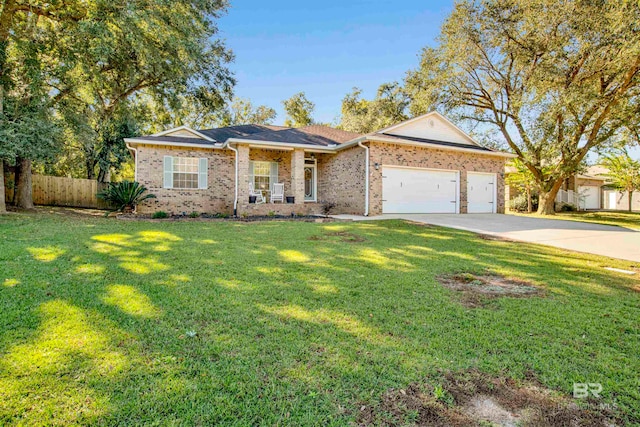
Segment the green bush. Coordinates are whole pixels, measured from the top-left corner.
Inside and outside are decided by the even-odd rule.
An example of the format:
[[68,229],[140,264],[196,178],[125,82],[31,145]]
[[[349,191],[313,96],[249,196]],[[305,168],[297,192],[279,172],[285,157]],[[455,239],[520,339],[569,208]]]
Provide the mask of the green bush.
[[152,218],[155,219],[161,219],[168,218],[169,216],[167,212],[161,211],[157,211],[153,213]]
[[560,211],[565,212],[572,212],[577,211],[577,207],[572,204],[568,204],[564,203],[560,206]]
[[[514,198],[509,201],[509,205],[510,209],[520,212],[526,212],[528,207],[527,195],[524,193],[518,195]],[[535,211],[538,209],[538,195],[532,195],[532,210]]]
[[98,197],[108,202],[115,207],[112,211],[125,212],[132,212],[138,204],[147,199],[156,198],[155,194],[144,194],[147,190],[147,188],[139,183],[125,180],[120,182],[110,183],[106,189],[98,194]]
[[195,211],[194,211],[189,214],[190,219],[191,218],[198,218],[200,215],[201,214]]

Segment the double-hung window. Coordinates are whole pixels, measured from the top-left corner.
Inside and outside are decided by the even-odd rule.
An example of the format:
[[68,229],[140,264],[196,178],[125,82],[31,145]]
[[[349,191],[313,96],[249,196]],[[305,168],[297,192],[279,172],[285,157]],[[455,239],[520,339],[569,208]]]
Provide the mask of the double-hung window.
[[207,158],[183,157],[164,156],[164,169],[163,188],[186,189],[207,189],[208,164]]
[[254,185],[254,189],[259,190],[272,190],[273,184],[278,182],[278,162],[256,161],[250,161],[250,180]]

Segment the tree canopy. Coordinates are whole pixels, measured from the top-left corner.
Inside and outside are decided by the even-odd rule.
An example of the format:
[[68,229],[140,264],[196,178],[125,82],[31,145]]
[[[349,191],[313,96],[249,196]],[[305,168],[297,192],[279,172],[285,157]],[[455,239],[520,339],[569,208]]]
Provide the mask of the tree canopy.
[[306,98],[305,92],[299,92],[288,99],[283,101],[283,105],[287,115],[284,125],[290,127],[302,127],[310,125],[314,123],[313,117],[313,112],[315,108],[315,104]]
[[[21,116],[21,126],[49,127],[50,133],[58,132],[63,126],[66,139],[79,149],[90,178],[95,173],[103,180],[127,158],[123,138],[132,135],[146,117],[140,106],[140,99],[180,111],[184,104],[192,101],[208,112],[222,110],[231,97],[234,79],[226,65],[234,58],[218,37],[217,18],[226,10],[226,0],[177,0],[170,2],[161,0],[87,1],[41,2],[21,0],[5,0],[0,11],[0,118],[4,125],[14,123],[10,116],[17,106],[33,115],[31,121]],[[0,157],[9,163],[22,161],[20,156],[27,156],[29,160],[39,160],[52,139],[40,137],[32,141],[16,138],[23,133],[6,130],[0,141]]]
[[361,98],[362,90],[358,88],[353,88],[352,92],[348,94],[343,98],[339,128],[352,132],[367,133],[387,127],[393,124],[401,122],[408,119],[408,108],[410,104],[410,98],[398,82],[382,84],[378,89],[376,96],[372,101]]
[[415,115],[433,107],[499,132],[506,146],[516,153],[535,178],[540,190],[540,213],[552,213],[555,196],[564,179],[574,173],[590,151],[612,143],[623,126],[634,118],[640,86],[640,8],[636,2],[610,2],[603,0],[581,0],[569,2],[557,0],[469,0],[456,3],[453,11],[443,25],[437,47],[423,49],[419,68],[407,73],[406,86],[413,99],[410,109]]
[[227,126],[249,124],[260,124],[264,125],[273,123],[277,115],[276,110],[273,108],[263,105],[254,106],[250,99],[236,98],[227,108],[223,110],[221,119],[219,121],[219,126]]

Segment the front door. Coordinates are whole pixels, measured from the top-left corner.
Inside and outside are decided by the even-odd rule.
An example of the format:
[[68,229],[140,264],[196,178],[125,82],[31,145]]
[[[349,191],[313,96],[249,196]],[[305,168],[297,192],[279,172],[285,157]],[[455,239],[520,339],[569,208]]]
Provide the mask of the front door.
[[316,193],[317,189],[316,180],[316,174],[317,170],[315,164],[309,164],[309,161],[307,161],[304,168],[305,197],[304,199],[305,201],[316,202]]

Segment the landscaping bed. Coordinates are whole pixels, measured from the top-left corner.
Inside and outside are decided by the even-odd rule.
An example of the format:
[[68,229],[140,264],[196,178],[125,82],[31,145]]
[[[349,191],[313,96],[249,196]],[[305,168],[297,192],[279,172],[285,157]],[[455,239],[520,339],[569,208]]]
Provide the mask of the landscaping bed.
[[280,215],[242,216],[234,217],[227,214],[210,214],[204,213],[196,215],[188,214],[183,215],[171,214],[163,215],[159,217],[154,214],[119,214],[115,217],[122,220],[137,221],[240,221],[244,222],[267,221],[291,221],[314,222],[327,222],[344,221],[335,218],[317,215]]

